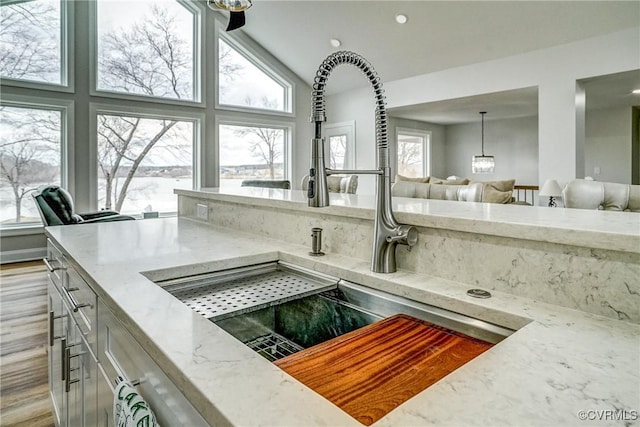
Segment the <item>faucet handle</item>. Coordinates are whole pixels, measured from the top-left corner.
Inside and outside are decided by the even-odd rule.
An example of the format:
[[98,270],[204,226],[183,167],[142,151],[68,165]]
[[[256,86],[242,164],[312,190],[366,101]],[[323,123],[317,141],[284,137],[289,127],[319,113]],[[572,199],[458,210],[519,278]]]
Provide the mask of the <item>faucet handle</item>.
[[418,238],[418,234],[417,230],[414,226],[408,225],[399,225],[395,231],[395,235],[388,235],[386,238],[387,243],[394,243],[408,245],[409,247],[414,246],[417,242]]

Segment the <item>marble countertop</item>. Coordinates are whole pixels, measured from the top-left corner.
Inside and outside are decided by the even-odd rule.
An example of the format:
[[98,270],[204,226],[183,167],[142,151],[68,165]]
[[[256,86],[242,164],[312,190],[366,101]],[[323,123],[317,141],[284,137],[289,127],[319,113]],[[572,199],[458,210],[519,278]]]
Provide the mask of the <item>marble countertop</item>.
[[369,272],[369,262],[330,254],[320,258],[308,256],[308,248],[215,227],[180,218],[167,218],[46,228],[47,235],[67,252],[70,261],[139,342],[211,425],[330,426],[359,425],[354,419],[187,307],[150,280],[155,280],[218,270],[276,260],[286,261],[371,287],[519,330],[511,336],[403,404],[377,422],[376,426],[420,425],[491,426],[529,425],[544,426],[638,425],[640,406],[640,326],[496,292],[491,299],[479,300],[465,295],[469,286],[435,277],[401,271],[386,275]]
[[[640,214],[630,212],[598,211],[518,205],[509,205],[393,197],[393,207],[395,215],[399,222],[412,225],[532,240],[635,253],[640,253]],[[185,190],[174,190],[176,194],[205,199],[297,210],[319,210],[307,206],[306,192],[298,190],[287,190],[250,187],[235,188],[205,188],[197,191]],[[356,218],[373,220],[375,201],[374,196],[330,193],[330,206],[320,209],[333,214]]]

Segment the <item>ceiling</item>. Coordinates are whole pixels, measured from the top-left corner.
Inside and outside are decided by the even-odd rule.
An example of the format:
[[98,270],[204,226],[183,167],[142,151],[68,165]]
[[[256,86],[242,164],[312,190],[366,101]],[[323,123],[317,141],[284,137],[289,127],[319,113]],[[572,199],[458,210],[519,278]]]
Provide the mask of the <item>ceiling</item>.
[[[247,12],[247,24],[242,30],[276,57],[311,86],[317,68],[326,56],[337,50],[351,50],[367,58],[385,82],[532,51],[610,33],[640,25],[640,1],[441,1],[419,0],[410,1],[282,0],[253,0],[253,6]],[[479,111],[488,111],[486,119],[521,117],[537,115],[537,88],[527,88],[389,110],[391,115],[442,124],[479,121]],[[345,67],[333,72],[325,90],[329,94],[367,86],[367,80],[353,67]],[[584,80],[603,100],[599,103],[610,103],[611,84],[625,87],[637,83],[640,88],[640,73],[623,77]],[[402,26],[393,19],[399,12],[408,16],[408,22]],[[329,41],[334,38],[341,40],[342,46],[333,49]]]
[[[374,67],[384,82],[504,57],[606,34],[640,25],[640,1],[432,1],[424,0],[405,1],[287,0],[253,0],[253,6],[246,12],[247,24],[242,30],[271,53],[307,83],[311,84],[317,68],[325,57],[336,50],[351,50],[364,56]],[[326,86],[327,94],[339,92],[368,85],[366,79],[354,72],[336,70]],[[393,19],[399,13],[407,14],[408,22],[402,26]],[[333,38],[341,40],[343,45],[337,49],[332,47],[329,41]]]

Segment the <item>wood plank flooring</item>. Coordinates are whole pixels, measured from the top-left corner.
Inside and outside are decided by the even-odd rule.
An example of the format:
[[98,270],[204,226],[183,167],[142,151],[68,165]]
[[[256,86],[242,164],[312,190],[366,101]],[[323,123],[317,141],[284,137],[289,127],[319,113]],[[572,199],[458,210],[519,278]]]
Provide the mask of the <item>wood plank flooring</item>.
[[47,271],[41,260],[23,263],[2,265],[0,269],[0,426],[50,427],[54,425],[48,389],[47,348]]

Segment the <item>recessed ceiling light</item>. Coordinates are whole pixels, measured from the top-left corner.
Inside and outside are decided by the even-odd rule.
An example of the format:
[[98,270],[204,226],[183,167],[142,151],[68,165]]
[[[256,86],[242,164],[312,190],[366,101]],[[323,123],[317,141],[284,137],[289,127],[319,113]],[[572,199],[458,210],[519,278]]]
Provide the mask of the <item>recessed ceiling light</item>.
[[636,89],[631,92],[634,94],[640,94],[640,89]]
[[337,48],[341,46],[341,41],[337,39],[331,39],[330,42],[331,46],[334,46],[332,47]]
[[396,22],[400,24],[405,24],[408,20],[407,16],[403,14],[399,14],[395,16],[395,18]]

